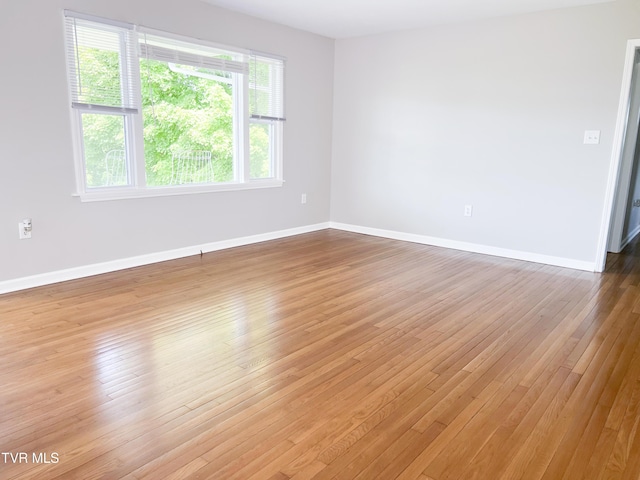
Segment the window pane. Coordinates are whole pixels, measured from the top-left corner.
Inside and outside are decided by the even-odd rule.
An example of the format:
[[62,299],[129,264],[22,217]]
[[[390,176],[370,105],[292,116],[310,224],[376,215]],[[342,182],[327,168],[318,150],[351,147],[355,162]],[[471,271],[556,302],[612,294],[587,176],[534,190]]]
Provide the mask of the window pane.
[[83,143],[85,159],[86,182],[87,188],[129,185],[127,169],[125,132],[125,117],[118,115],[94,114],[83,113],[81,117],[82,121]]
[[255,118],[264,118],[284,120],[284,64],[283,60],[261,56],[253,55],[249,65],[249,106],[251,116]]
[[267,178],[271,178],[275,175],[273,173],[272,150],[272,134],[273,126],[271,123],[263,122],[260,123],[250,122],[250,178],[254,179]]
[[84,104],[138,110],[137,104],[139,83],[137,73],[133,69],[137,55],[135,47],[135,33],[132,29],[118,27],[67,16],[66,23],[68,78],[73,102],[76,106]]
[[78,57],[78,71],[80,96],[79,100],[85,103],[117,106],[122,104],[120,83],[120,39],[117,33],[96,29],[77,27]]
[[233,101],[232,74],[187,66],[173,64],[141,58],[142,90],[144,125],[144,141],[147,184],[151,186],[160,186],[234,181]]

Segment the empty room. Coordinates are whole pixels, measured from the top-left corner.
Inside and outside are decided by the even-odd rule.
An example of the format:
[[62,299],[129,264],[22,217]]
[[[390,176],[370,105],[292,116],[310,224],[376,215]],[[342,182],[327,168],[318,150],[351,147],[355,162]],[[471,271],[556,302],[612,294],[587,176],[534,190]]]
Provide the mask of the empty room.
[[24,0],[3,2],[0,29],[4,47],[1,85],[0,179],[0,479],[419,479],[639,479],[640,471],[640,3],[636,0],[354,0],[315,2],[304,0]]

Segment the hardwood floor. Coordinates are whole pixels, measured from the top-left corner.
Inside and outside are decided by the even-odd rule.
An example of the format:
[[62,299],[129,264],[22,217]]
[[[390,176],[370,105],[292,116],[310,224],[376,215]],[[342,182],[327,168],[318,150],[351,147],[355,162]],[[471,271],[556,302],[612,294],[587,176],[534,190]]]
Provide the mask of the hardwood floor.
[[328,230],[0,296],[0,479],[199,479],[489,479],[639,479],[640,469],[640,248],[634,243],[621,255],[610,256],[606,274],[596,274]]

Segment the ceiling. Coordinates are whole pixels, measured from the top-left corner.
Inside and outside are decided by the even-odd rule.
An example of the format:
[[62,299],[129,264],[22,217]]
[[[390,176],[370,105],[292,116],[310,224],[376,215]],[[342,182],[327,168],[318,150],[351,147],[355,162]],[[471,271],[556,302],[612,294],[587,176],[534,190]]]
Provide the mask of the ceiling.
[[389,32],[478,19],[519,14],[584,5],[609,2],[614,0],[203,0],[211,4],[281,24],[333,38],[344,38]]

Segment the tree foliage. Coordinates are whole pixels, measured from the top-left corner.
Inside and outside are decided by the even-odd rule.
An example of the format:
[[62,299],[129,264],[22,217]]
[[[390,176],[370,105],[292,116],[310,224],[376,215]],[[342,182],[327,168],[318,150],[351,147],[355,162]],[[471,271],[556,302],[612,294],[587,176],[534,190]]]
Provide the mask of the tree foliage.
[[232,88],[230,84],[173,71],[166,63],[150,60],[141,60],[145,153],[148,185],[165,185],[170,183],[174,155],[187,151],[211,151],[215,180],[221,182],[233,180],[233,99]]

